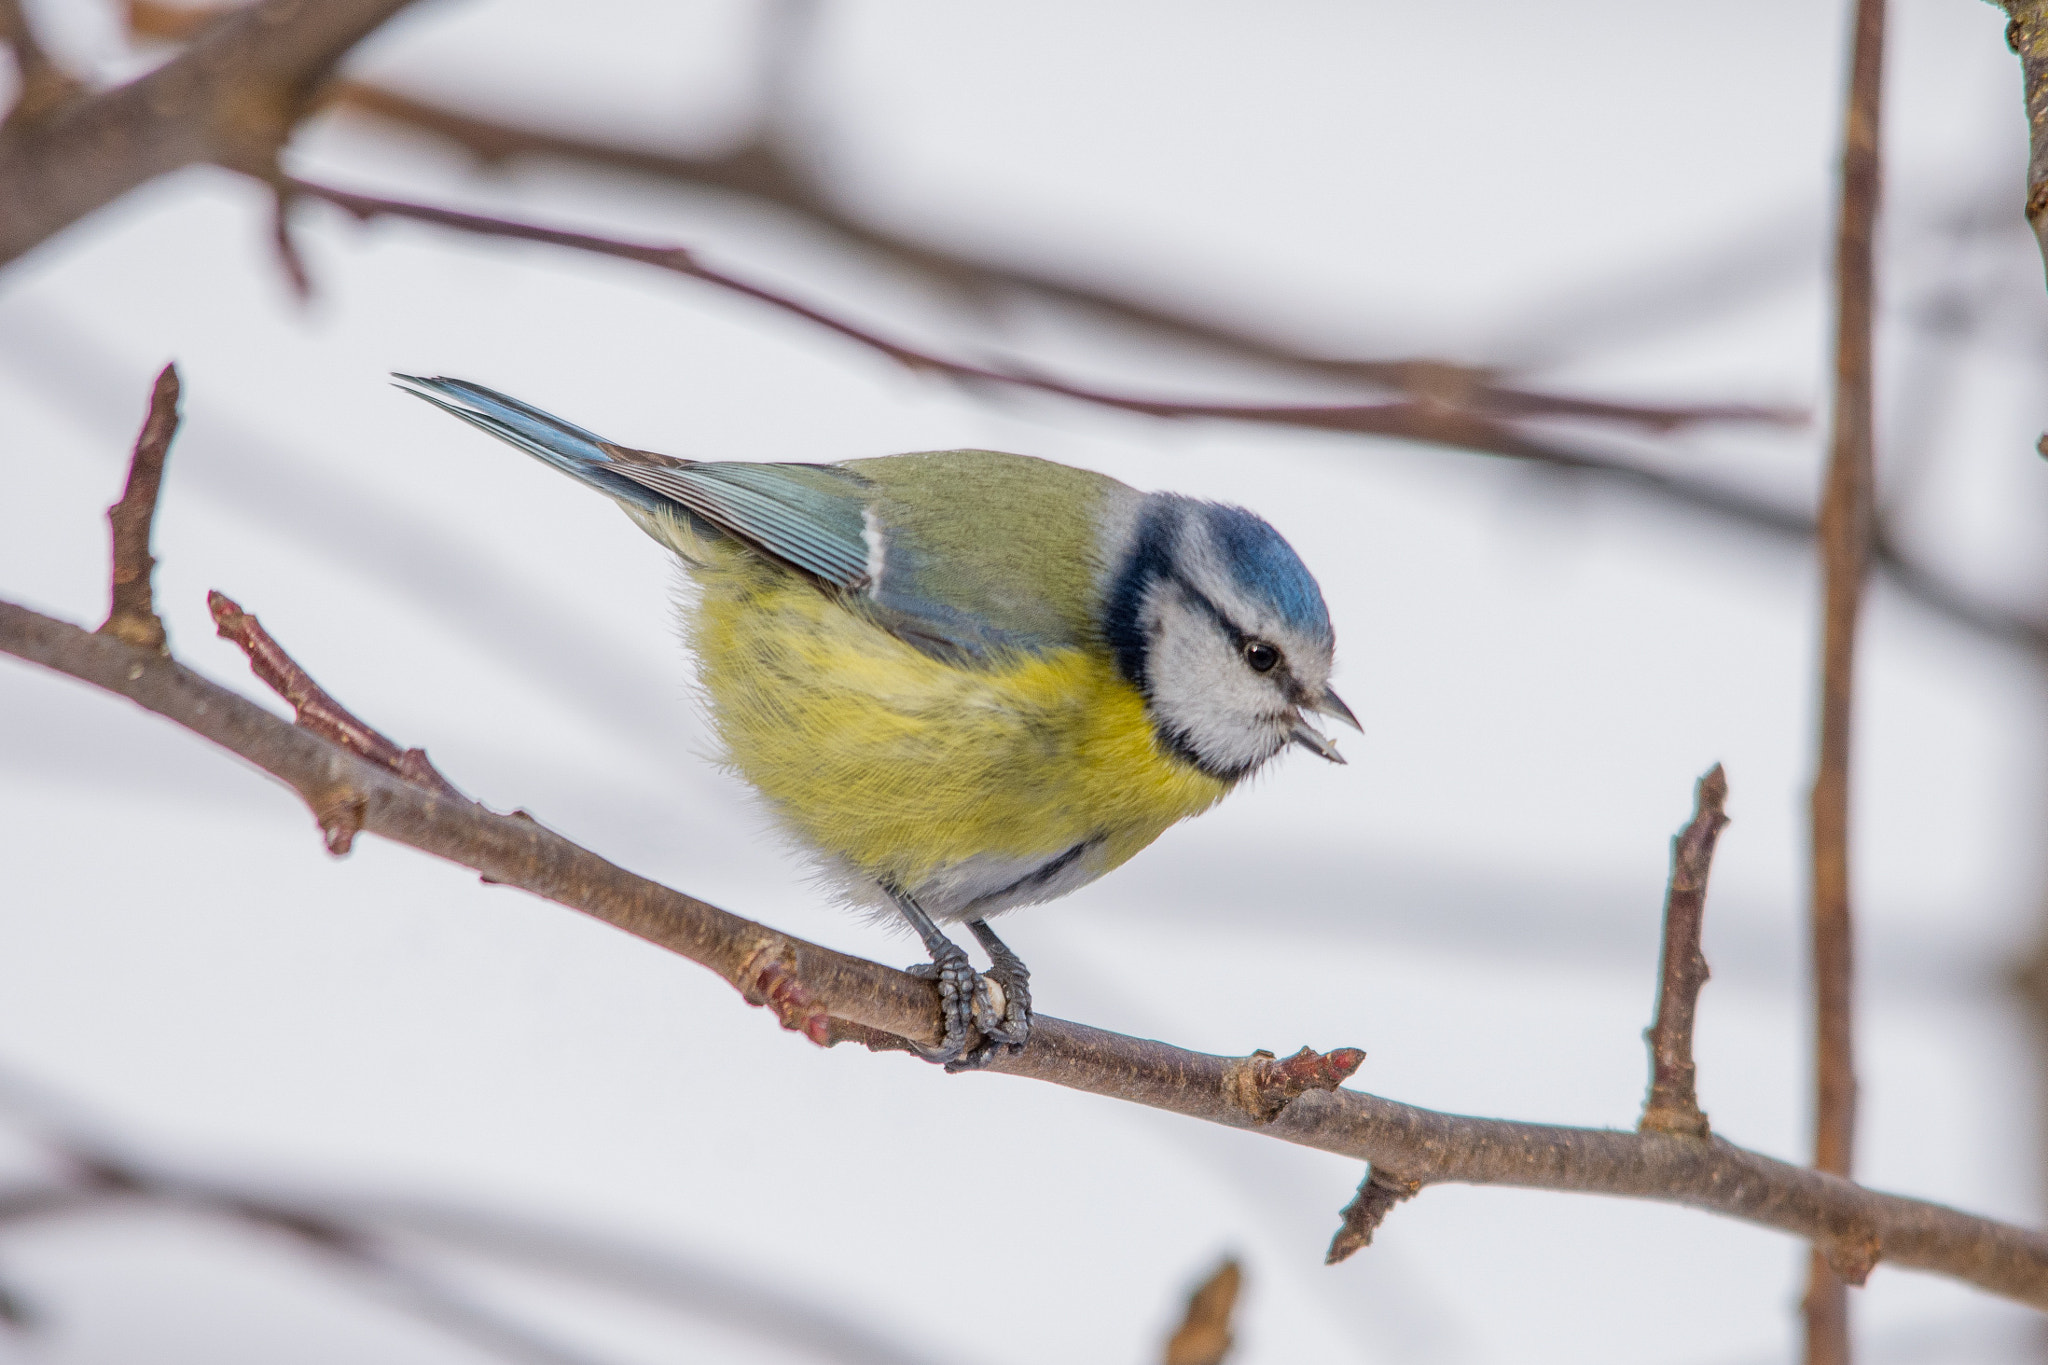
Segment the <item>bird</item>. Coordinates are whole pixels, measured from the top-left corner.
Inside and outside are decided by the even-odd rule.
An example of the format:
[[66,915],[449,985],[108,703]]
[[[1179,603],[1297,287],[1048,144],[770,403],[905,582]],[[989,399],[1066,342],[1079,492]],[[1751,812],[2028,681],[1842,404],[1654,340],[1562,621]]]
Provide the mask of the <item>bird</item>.
[[[1320,586],[1284,537],[1250,510],[1173,493],[1140,491],[1105,475],[1026,455],[965,448],[818,463],[691,460],[623,446],[476,382],[394,373],[397,386],[606,495],[687,569],[680,620],[721,762],[752,786],[841,901],[909,924],[932,959],[909,970],[936,983],[942,1038],[916,1050],[949,1071],[977,1070],[1026,1046],[1032,1019],[1029,969],[987,924],[995,914],[1062,896],[1117,868],[1181,820],[1203,813],[1290,746],[1345,762],[1314,716],[1361,727],[1330,683],[1336,641]],[[964,924],[990,959],[982,974],[940,924]]]

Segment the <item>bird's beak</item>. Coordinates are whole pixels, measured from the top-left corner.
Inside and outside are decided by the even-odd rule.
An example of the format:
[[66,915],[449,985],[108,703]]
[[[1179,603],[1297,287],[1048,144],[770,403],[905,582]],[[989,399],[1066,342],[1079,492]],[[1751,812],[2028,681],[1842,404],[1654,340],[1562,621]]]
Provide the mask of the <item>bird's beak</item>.
[[1341,765],[1347,763],[1332,741],[1311,726],[1305,719],[1296,724],[1291,732],[1290,739],[1329,761]]
[[1326,688],[1319,699],[1308,704],[1308,709],[1341,722],[1362,733],[1362,726],[1350,709],[1333,689]]

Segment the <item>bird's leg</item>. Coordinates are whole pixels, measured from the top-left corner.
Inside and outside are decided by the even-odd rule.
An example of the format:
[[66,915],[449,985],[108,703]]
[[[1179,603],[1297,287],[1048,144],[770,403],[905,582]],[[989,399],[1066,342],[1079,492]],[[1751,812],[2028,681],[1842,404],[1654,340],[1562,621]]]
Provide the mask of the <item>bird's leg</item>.
[[949,1071],[986,1066],[987,1057],[973,1060],[979,1054],[990,1050],[985,1046],[969,1050],[974,1039],[976,1015],[992,1012],[986,1002],[986,986],[973,969],[965,950],[946,936],[923,909],[906,893],[891,887],[888,891],[900,912],[921,937],[933,961],[905,969],[911,974],[937,982],[943,1029],[942,1042],[935,1048],[917,1048],[927,1061],[944,1064]]
[[970,920],[968,926],[990,957],[991,967],[987,975],[1000,989],[1004,1002],[1002,1013],[998,1016],[993,1008],[981,1008],[989,995],[985,990],[976,995],[976,1023],[988,1045],[1006,1045],[1012,1055],[1021,1052],[1029,1036],[1032,1014],[1029,984],[1030,974],[1024,963],[996,936],[984,919]]

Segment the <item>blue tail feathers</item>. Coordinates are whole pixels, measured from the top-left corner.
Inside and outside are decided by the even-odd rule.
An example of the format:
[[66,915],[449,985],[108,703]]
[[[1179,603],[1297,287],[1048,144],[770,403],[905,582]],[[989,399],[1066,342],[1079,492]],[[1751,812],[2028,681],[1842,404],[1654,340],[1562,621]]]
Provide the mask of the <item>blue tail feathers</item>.
[[614,471],[614,459],[602,437],[481,384],[443,377],[422,377],[393,372],[399,388],[528,453],[543,462],[632,506],[652,510],[668,505],[668,499]]

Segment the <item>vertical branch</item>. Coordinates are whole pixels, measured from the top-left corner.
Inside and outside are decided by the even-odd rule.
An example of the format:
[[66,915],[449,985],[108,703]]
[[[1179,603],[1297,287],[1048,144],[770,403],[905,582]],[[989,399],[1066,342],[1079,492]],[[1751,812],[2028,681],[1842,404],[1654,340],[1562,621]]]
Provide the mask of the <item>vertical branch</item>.
[[[1835,265],[1836,319],[1834,408],[1831,449],[1817,526],[1824,601],[1819,755],[1811,799],[1811,923],[1815,996],[1816,1106],[1814,1166],[1845,1177],[1852,1167],[1856,1093],[1852,1046],[1852,942],[1848,851],[1850,754],[1855,630],[1870,535],[1873,472],[1872,324],[1874,229],[1880,190],[1879,123],[1885,0],[1856,0]],[[1817,1248],[1810,1259],[1805,1311],[1807,1365],[1849,1365],[1846,1287]]]
[[1646,1034],[1652,1066],[1651,1085],[1638,1130],[1707,1137],[1711,1130],[1697,1100],[1693,1039],[1698,994],[1710,974],[1701,947],[1706,890],[1716,841],[1729,820],[1724,812],[1728,784],[1718,763],[1696,783],[1695,812],[1689,824],[1673,840],[1672,867],[1665,906],[1660,984],[1654,1022]]
[[2010,18],[2006,33],[2007,43],[2022,61],[2023,97],[2029,125],[2031,150],[2025,205],[2026,217],[2039,242],[2044,261],[2048,264],[2048,0],[2001,0]]
[[155,563],[150,550],[151,533],[168,447],[179,422],[177,406],[181,385],[174,365],[167,365],[156,380],[148,413],[132,454],[127,484],[119,501],[108,510],[112,535],[111,608],[99,631],[139,647],[167,653],[166,634],[161,620],[154,611],[151,579]]

